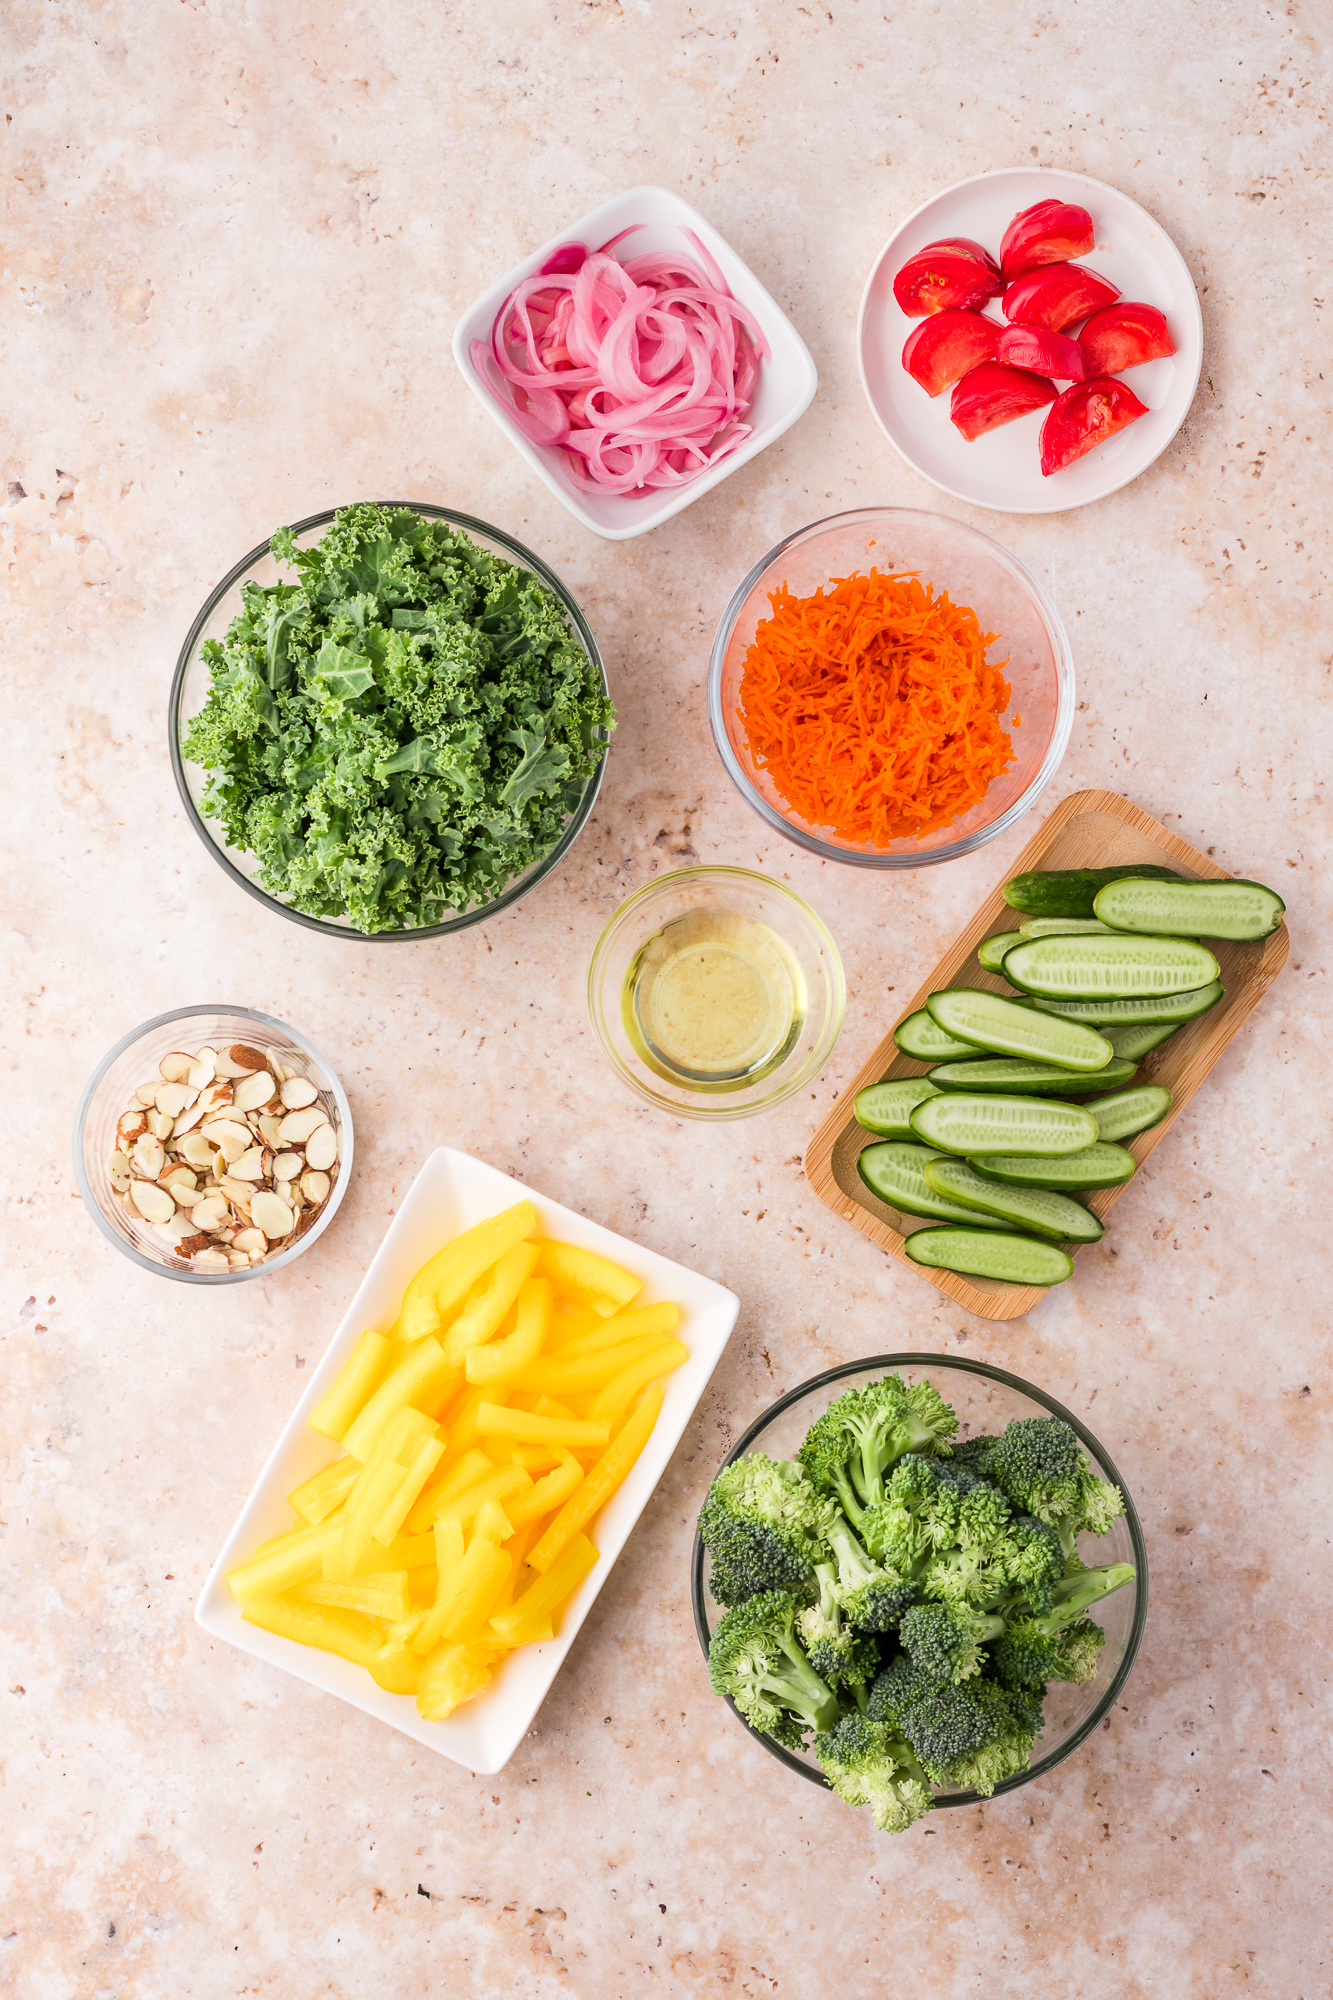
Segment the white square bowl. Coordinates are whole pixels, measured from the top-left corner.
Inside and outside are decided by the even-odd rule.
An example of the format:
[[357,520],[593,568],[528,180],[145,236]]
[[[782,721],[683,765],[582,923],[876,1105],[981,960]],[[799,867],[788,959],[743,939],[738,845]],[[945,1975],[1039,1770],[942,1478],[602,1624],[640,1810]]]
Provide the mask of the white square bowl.
[[[647,185],[626,191],[579,220],[537,250],[473,303],[456,325],[452,343],[456,365],[495,422],[556,497],[586,527],[606,540],[625,540],[654,529],[716,486],[784,433],[807,410],[819,384],[812,357],[793,325],[748,267],[696,209],[668,189]],[[478,340],[489,346],[495,318],[506,298],[522,280],[538,271],[557,246],[577,240],[592,250],[634,225],[640,225],[624,254],[670,251],[694,252],[681,230],[693,230],[718,264],[733,294],[757,319],[771,352],[760,367],[748,420],[753,430],[742,446],[685,486],[637,496],[582,492],[573,485],[559,450],[533,444],[472,363],[471,344]]]
[[[448,1147],[432,1152],[404,1200],[346,1314],[251,1492],[205,1583],[195,1615],[203,1629],[380,1719],[479,1775],[502,1770],[525,1734],[627,1538],[656,1487],[730,1336],[740,1304],[732,1292],[699,1274],[628,1241],[483,1163]],[[364,1327],[387,1328],[397,1316],[404,1287],[415,1272],[450,1236],[527,1198],[537,1207],[540,1232],[610,1257],[644,1280],[636,1305],[671,1299],[682,1308],[681,1338],[690,1349],[689,1359],[665,1380],[665,1397],[656,1425],[639,1458],[590,1531],[601,1556],[565,1610],[558,1638],[524,1647],[505,1658],[487,1690],[440,1722],[423,1721],[412,1697],[381,1690],[363,1667],[247,1624],[225,1581],[226,1572],[291,1524],[287,1493],[343,1454],[340,1446],[309,1429],[307,1418],[348,1359]]]

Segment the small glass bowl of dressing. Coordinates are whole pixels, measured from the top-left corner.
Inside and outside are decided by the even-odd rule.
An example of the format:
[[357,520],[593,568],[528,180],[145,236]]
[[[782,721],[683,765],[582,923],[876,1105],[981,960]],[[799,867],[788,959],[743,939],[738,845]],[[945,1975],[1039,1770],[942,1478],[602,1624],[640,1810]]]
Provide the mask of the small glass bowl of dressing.
[[612,1069],[640,1098],[675,1115],[716,1120],[741,1118],[768,1111],[819,1076],[834,1050],[844,1017],[845,981],[838,947],[817,914],[788,888],[758,873],[733,867],[702,866],[659,877],[624,902],[602,932],[588,968],[588,1011],[593,1031]]

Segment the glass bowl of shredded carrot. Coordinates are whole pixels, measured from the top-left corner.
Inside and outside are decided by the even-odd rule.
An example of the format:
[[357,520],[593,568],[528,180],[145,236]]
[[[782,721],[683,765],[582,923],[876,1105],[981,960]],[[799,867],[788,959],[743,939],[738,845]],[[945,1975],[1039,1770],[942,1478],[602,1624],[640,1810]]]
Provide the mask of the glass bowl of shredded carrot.
[[1067,745],[1074,707],[1074,674],[1065,631],[1049,598],[1022,564],[992,539],[949,517],[907,509],[865,509],[829,517],[788,536],[758,562],[734,592],[715,637],[709,673],[709,719],[724,767],[744,797],[768,824],[820,857],[872,868],[907,868],[945,861],[971,852],[1006,830],[1035,802],[1055,774]]

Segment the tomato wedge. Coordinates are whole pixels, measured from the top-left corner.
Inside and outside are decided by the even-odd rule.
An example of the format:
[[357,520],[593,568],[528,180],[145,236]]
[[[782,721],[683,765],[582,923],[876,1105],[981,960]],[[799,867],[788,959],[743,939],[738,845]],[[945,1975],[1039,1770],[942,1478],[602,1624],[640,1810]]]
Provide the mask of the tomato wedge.
[[929,396],[938,396],[942,391],[981,363],[994,357],[1001,330],[997,323],[976,312],[948,308],[925,318],[909,335],[902,352],[902,364]]
[[1116,374],[1154,359],[1168,357],[1175,352],[1165,318],[1160,311],[1146,303],[1122,301],[1091,316],[1079,332],[1078,344],[1083,354],[1086,374],[1090,377]]
[[1103,377],[1073,385],[1060,394],[1048,412],[1040,433],[1041,471],[1047,476],[1068,466],[1143,415],[1148,409],[1126,385],[1112,377]]
[[988,361],[976,367],[956,384],[951,400],[950,419],[969,443],[987,432],[1054,401],[1057,393],[1050,381],[1034,373]]
[[911,258],[901,267],[893,282],[894,297],[902,311],[910,317],[920,317],[950,309],[970,310],[982,306],[1003,289],[997,264],[983,246],[971,239],[944,239],[930,245]]
[[1094,228],[1088,210],[1048,198],[1016,214],[1006,229],[1001,245],[1001,273],[1006,283],[1030,270],[1063,262],[1087,254],[1094,247]]
[[1017,279],[1004,293],[1001,306],[1007,320],[1057,333],[1115,303],[1120,295],[1118,288],[1084,265],[1060,264],[1039,268]]
[[1011,325],[1001,330],[995,345],[995,359],[1007,365],[1029,370],[1041,375],[1076,381],[1082,381],[1087,373],[1083,350],[1079,341],[1065,335],[1026,325]]

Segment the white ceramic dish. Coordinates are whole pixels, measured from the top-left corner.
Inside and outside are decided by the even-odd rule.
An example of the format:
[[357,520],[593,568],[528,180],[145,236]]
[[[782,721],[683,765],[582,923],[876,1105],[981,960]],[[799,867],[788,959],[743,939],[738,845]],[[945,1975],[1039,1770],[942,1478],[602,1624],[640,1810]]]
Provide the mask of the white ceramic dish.
[[[626,1540],[655,1489],[728,1340],[740,1306],[734,1294],[715,1282],[629,1242],[483,1163],[449,1147],[431,1153],[404,1201],[317,1369],[261,1473],[206,1581],[195,1616],[204,1630],[340,1698],[481,1775],[501,1770],[523,1738]],[[247,1624],[225,1583],[226,1572],[292,1523],[286,1493],[339,1456],[341,1448],[308,1428],[307,1417],[348,1358],[365,1326],[386,1327],[396,1318],[403,1289],[414,1272],[449,1236],[526,1198],[536,1205],[542,1233],[588,1248],[621,1263],[645,1281],[637,1304],[671,1299],[682,1308],[681,1334],[691,1358],[666,1380],[664,1405],[643,1453],[593,1529],[601,1558],[572,1599],[557,1638],[510,1654],[489,1689],[441,1722],[422,1721],[413,1698],[381,1690],[362,1667]]]
[[[1202,317],[1197,293],[1184,260],[1162,227],[1133,200],[1093,179],[1064,171],[1016,169],[987,173],[958,184],[924,204],[895,230],[872,269],[863,295],[858,323],[858,356],[863,388],[881,428],[909,464],[938,487],[970,503],[1006,512],[1052,513],[1087,504],[1121,488],[1152,464],[1175,436],[1194,398],[1202,363]],[[1003,232],[1015,214],[1041,200],[1052,198],[1084,206],[1094,218],[1095,248],[1082,262],[1118,285],[1125,300],[1147,302],[1165,313],[1176,354],[1129,370],[1123,378],[1150,412],[1070,467],[1045,478],[1039,469],[1038,438],[1045,411],[1031,413],[968,444],[949,421],[950,391],[930,399],[900,364],[904,341],[918,322],[903,314],[892,294],[893,277],[908,257],[941,238],[961,236],[978,240],[997,257]],[[992,301],[987,313],[1000,321],[999,301]]]
[[[647,185],[626,191],[575,222],[524,260],[470,305],[454,329],[453,356],[462,375],[506,437],[559,500],[584,526],[605,539],[626,540],[655,528],[704,495],[784,433],[806,411],[816,391],[818,380],[812,357],[793,325],[745,263],[695,208],[668,189]],[[720,267],[733,294],[758,319],[771,353],[761,366],[749,417],[753,432],[740,448],[686,486],[637,496],[581,492],[572,484],[559,451],[533,444],[472,363],[470,351],[473,340],[489,343],[496,314],[517,284],[538,270],[559,245],[578,240],[593,249],[634,225],[643,225],[618,250],[625,255],[672,249],[694,255],[681,229],[694,231]]]

